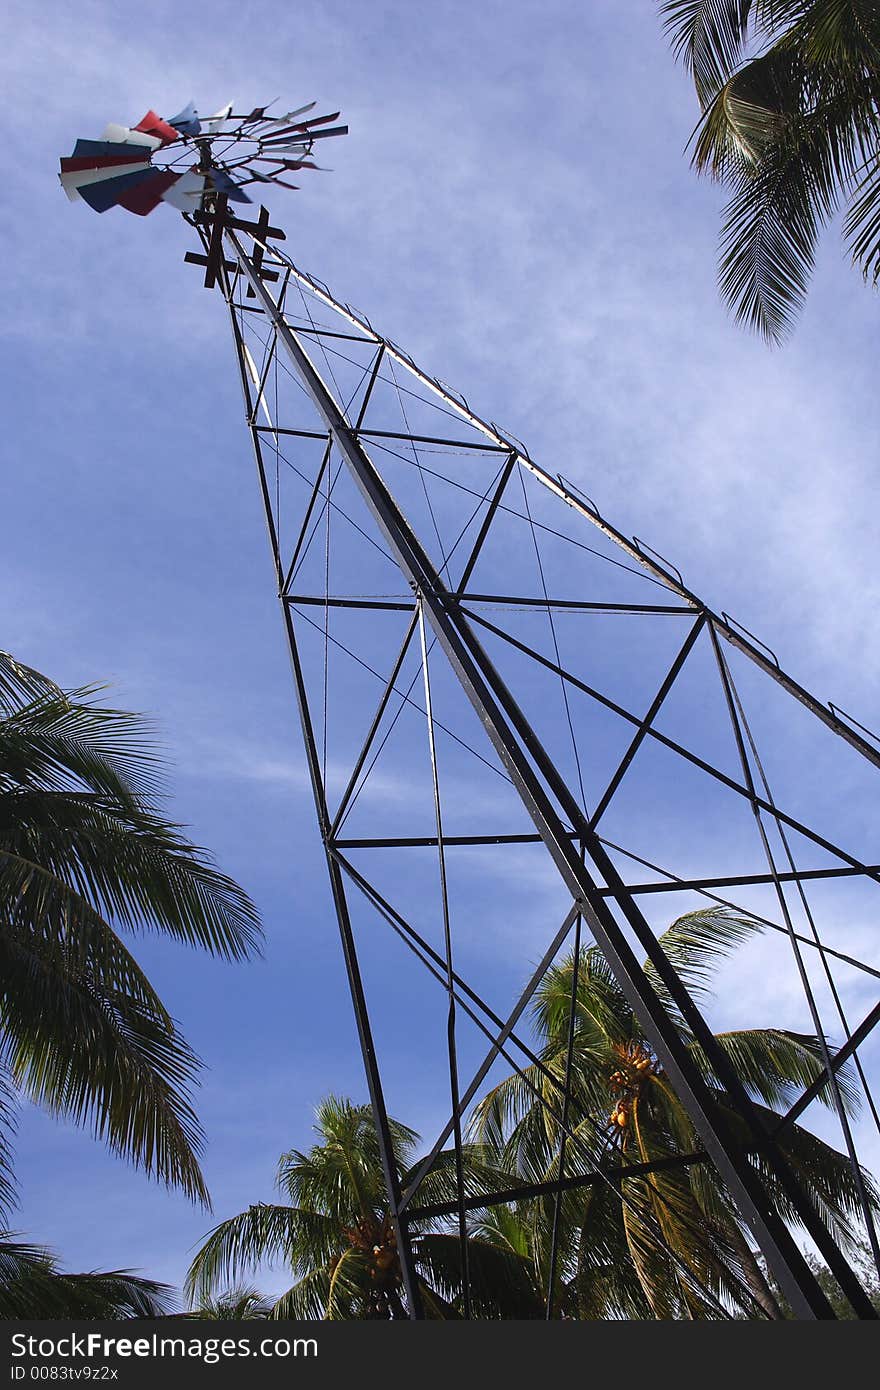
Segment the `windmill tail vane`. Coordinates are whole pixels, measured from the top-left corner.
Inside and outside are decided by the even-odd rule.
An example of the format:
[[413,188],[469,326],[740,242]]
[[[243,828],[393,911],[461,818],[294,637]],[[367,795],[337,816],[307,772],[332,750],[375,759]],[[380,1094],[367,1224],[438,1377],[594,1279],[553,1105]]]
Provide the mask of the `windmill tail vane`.
[[[333,125],[340,113],[312,117],[315,101],[281,116],[267,116],[265,107],[256,107],[247,114],[233,114],[233,102],[202,119],[192,101],[176,115],[165,119],[150,109],[134,127],[109,123],[98,139],[78,139],[71,155],[60,159],[60,182],[69,199],[85,201],[94,211],[102,213],[116,207],[144,217],[163,202],[183,212],[195,211],[208,194],[214,193],[236,202],[251,203],[246,184],[274,184],[291,189],[298,187],[282,177],[286,172],[319,169],[311,158],[315,141],[348,133],[345,125]],[[153,163],[154,154],[164,159],[164,163]]]

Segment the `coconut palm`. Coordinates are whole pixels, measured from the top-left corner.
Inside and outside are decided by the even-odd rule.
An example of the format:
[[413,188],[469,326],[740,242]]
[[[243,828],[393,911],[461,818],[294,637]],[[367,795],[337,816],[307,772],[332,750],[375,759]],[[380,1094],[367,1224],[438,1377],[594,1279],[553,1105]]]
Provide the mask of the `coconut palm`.
[[[701,1148],[700,1140],[600,950],[592,945],[547,972],[535,999],[534,1020],[543,1043],[542,1064],[503,1080],[477,1106],[470,1131],[499,1165],[531,1184],[559,1175],[561,1094],[571,1038],[571,1093],[565,1174],[599,1175],[590,1186],[567,1191],[559,1206],[556,1308],[561,1314],[578,1317],[713,1317],[735,1309],[749,1316],[779,1317],[778,1303],[751,1248],[736,1208],[711,1163],[678,1164],[620,1181],[619,1169],[689,1155]],[[745,1083],[771,1133],[788,1105],[824,1071],[818,1038],[770,1027],[718,1033],[716,1041]],[[790,1124],[779,1140],[791,1168],[807,1189],[842,1248],[857,1249],[860,1233],[859,1191],[848,1159],[799,1125]],[[722,907],[683,915],[660,938],[664,951],[693,996],[705,993],[718,960],[758,926]],[[481,1227],[482,1238],[530,1252],[536,1284],[546,1297],[555,1213],[553,1198],[523,1203],[503,1217],[506,1229],[492,1216]],[[644,966],[734,1132],[738,1131],[780,1214],[795,1223],[792,1205],[748,1137],[741,1120],[725,1104],[723,1087],[651,965]],[[847,1108],[855,1107],[855,1092],[845,1066],[837,1074]],[[864,1177],[871,1202],[879,1201],[869,1176]],[[819,1096],[831,1105],[829,1086]]]
[[[842,1320],[856,1320],[858,1316],[821,1260],[807,1250],[805,1255],[808,1265],[832,1308],[835,1318]],[[876,1311],[880,1316],[880,1280],[870,1245],[866,1240],[850,1254],[850,1261]],[[785,1297],[770,1278],[770,1282],[781,1305],[787,1307]]]
[[166,1316],[175,1297],[169,1286],[136,1275],[128,1270],[74,1274],[61,1271],[55,1256],[46,1249],[6,1239],[0,1242],[0,1320],[45,1319],[110,1320],[130,1318],[156,1318]]
[[192,1311],[176,1316],[192,1319],[220,1321],[265,1320],[270,1316],[274,1301],[261,1293],[254,1287],[245,1285],[237,1285],[219,1291],[216,1295],[203,1298]]
[[693,165],[725,184],[732,194],[723,215],[719,280],[722,296],[738,319],[777,343],[788,332],[805,296],[820,231],[842,204],[846,209],[844,232],[854,261],[875,284],[880,274],[880,11],[875,0],[663,0],[659,7],[675,51],[692,73],[702,113],[694,148]]
[[[321,1141],[305,1153],[295,1150],[281,1156],[276,1182],[289,1201],[283,1205],[258,1204],[216,1226],[196,1255],[187,1277],[186,1290],[192,1300],[209,1298],[213,1289],[266,1261],[286,1263],[294,1277],[295,1283],[275,1302],[271,1317],[296,1319],[398,1319],[408,1316],[400,1260],[389,1211],[377,1135],[370,1106],[328,1096],[317,1108],[315,1129]],[[474,1317],[536,1317],[541,1315],[528,1260],[485,1240],[467,1242]],[[459,1239],[438,1221],[423,1220],[411,1223],[413,1254],[427,1317],[452,1318],[461,1316],[461,1249]],[[425,1203],[455,1198],[453,1155],[444,1151],[420,1188],[419,1197]],[[413,1163],[417,1134],[393,1119],[388,1123],[399,1178],[404,1188],[419,1166]],[[500,1175],[483,1164],[475,1149],[466,1155],[466,1179],[470,1191]]]
[[99,706],[95,687],[66,693],[47,678],[0,652],[0,1217],[5,1216],[14,1197],[10,1142],[17,1096],[24,1096],[57,1115],[89,1128],[117,1153],[206,1205],[209,1199],[198,1161],[201,1131],[188,1094],[199,1063],[118,932],[156,931],[225,958],[242,959],[258,950],[259,916],[246,894],[156,810],[160,771],[143,717]]

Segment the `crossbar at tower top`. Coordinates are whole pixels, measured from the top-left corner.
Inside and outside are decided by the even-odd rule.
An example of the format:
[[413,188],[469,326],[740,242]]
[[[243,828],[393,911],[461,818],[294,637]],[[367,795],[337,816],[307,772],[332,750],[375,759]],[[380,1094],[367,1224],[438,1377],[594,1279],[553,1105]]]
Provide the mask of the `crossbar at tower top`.
[[[785,1211],[805,1228],[858,1316],[874,1312],[787,1149],[784,1133],[818,1097],[836,1109],[862,1218],[880,1256],[845,1095],[852,1069],[876,1117],[862,1052],[880,1013],[839,981],[843,969],[874,985],[880,972],[857,953],[833,916],[834,940],[820,933],[810,894],[857,880],[873,893],[880,877],[870,846],[852,851],[780,791],[748,703],[755,676],[812,724],[846,742],[874,772],[880,751],[870,732],[809,693],[739,623],[705,604],[663,557],[610,522],[575,486],[536,463],[521,443],[480,415],[277,248],[282,229],[231,210],[256,184],[290,186],[286,173],[313,167],[314,144],[347,129],[305,107],[273,118],[261,107],[242,117],[228,107],[203,120],[191,106],[166,121],[151,111],[134,128],[111,126],[62,163],[62,185],[99,212],[117,206],[144,216],[164,201],[184,212],[202,245],[188,256],[221,291],[228,309],[301,721],[305,752],[400,1252],[400,1277],[411,1317],[421,1313],[418,1239],[424,1220],[453,1218],[460,1239],[463,1311],[470,1313],[469,1212],[528,1197],[560,1207],[564,1193],[606,1182],[609,1147],[617,1156],[613,1180],[624,1204],[644,1204],[626,1136],[597,1114],[572,1131],[575,1087],[555,1076],[547,1120],[559,1149],[545,1179],[475,1193],[462,1177],[463,1115],[486,1091],[502,1062],[531,1077],[544,1066],[524,1021],[546,971],[583,931],[599,946],[654,1062],[679,1095],[694,1129],[694,1151],[666,1153],[664,1161],[687,1175],[713,1164],[792,1306],[800,1316],[829,1316],[829,1304],[789,1229]],[[776,939],[803,991],[804,1029],[817,1040],[808,1077],[784,1114],[767,1116],[714,1032],[686,957],[661,947],[652,907],[665,893],[681,912],[710,901],[722,936],[735,916]],[[455,907],[460,852],[512,850],[537,855],[559,894],[559,917],[536,926],[540,967],[526,951],[517,990],[505,976],[509,961],[481,959],[474,922]],[[413,1065],[450,1107],[425,1163],[402,1191],[390,1139],[381,1043],[388,998],[403,1018],[418,1001],[412,1028]],[[401,824],[371,792],[396,753],[400,774],[425,802]],[[408,953],[376,994],[373,934],[380,923]],[[450,1140],[458,1174],[454,1202],[428,1200],[434,1162]],[[443,1016],[435,1018],[405,971],[417,968],[438,987]],[[481,880],[479,921],[491,914],[502,892],[497,869]],[[663,1247],[663,1212],[638,1217]],[[477,794],[449,795],[449,783],[476,787],[478,774],[491,785]],[[689,1296],[712,1308],[713,1290],[691,1288]],[[528,899],[509,905],[525,921]],[[716,819],[722,843],[706,838]]]

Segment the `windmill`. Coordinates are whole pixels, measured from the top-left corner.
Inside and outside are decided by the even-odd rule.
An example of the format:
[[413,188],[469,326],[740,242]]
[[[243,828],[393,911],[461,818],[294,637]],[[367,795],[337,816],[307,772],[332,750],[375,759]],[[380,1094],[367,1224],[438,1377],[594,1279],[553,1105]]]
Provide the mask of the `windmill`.
[[[336,114],[222,110],[202,119],[192,103],[173,118],[150,112],[134,127],[109,125],[98,140],[80,140],[60,168],[64,191],[102,213],[116,207],[143,216],[168,203],[191,224],[200,246],[186,255],[227,304],[319,827],[380,1146],[408,1313],[423,1315],[411,1236],[425,1220],[449,1220],[460,1238],[463,1315],[471,1315],[468,1229],[473,1213],[538,1196],[554,1210],[553,1269],[564,1192],[611,1185],[623,1203],[654,1167],[714,1165],[796,1315],[833,1317],[829,1302],[789,1226],[802,1227],[858,1317],[877,1316],[802,1172],[786,1156],[783,1133],[820,1097],[835,1115],[878,1270],[880,1251],[847,1090],[852,1072],[879,1135],[880,1124],[863,1057],[880,1015],[868,928],[880,870],[868,845],[843,846],[828,788],[839,750],[849,757],[847,777],[876,774],[880,742],[863,724],[804,690],[757,637],[698,598],[671,562],[609,521],[576,484],[532,459],[525,444],[478,412],[285,254],[265,208],[248,215],[251,194],[312,168],[319,141],[346,133]],[[698,1141],[691,1150],[633,1166],[615,1145],[614,1116],[571,1125],[573,1032],[563,1073],[541,1094],[559,1142],[548,1176],[475,1192],[462,1160],[467,1112],[505,1068],[532,1078],[547,1070],[528,1027],[528,1011],[551,964],[591,940],[600,948],[655,1060],[685,1106]],[[693,979],[658,943],[659,926],[705,903],[761,927],[754,972],[786,975],[819,1053],[814,1072],[772,1125],[716,1035]],[[406,1020],[413,1069],[447,1113],[416,1176],[402,1191],[390,1140],[381,1040],[387,1013]],[[455,1201],[429,1201],[433,1164],[451,1142]],[[436,984],[436,1006],[424,1005],[423,981]],[[552,1273],[546,1315],[555,1313]]]

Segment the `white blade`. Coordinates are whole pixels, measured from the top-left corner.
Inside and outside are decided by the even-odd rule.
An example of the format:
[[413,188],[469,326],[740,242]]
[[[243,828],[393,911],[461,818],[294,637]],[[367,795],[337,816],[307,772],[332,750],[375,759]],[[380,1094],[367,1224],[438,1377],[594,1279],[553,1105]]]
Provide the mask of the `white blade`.
[[234,103],[231,101],[222,108],[201,121],[202,127],[209,126],[213,123],[220,123],[230,118]]
[[98,183],[129,174],[141,171],[151,166],[146,162],[135,162],[94,169],[81,170],[61,173],[59,177],[63,188],[72,201],[78,197],[76,190],[80,187]]
[[194,170],[190,170],[185,173],[169,188],[160,196],[162,200],[183,211],[192,211],[194,199],[201,197],[205,188],[205,177]]
[[139,131],[134,131],[127,127],[114,123],[110,123],[105,128],[100,138],[105,141],[117,143],[123,142],[145,146],[151,150],[159,148],[162,142],[159,138]]

